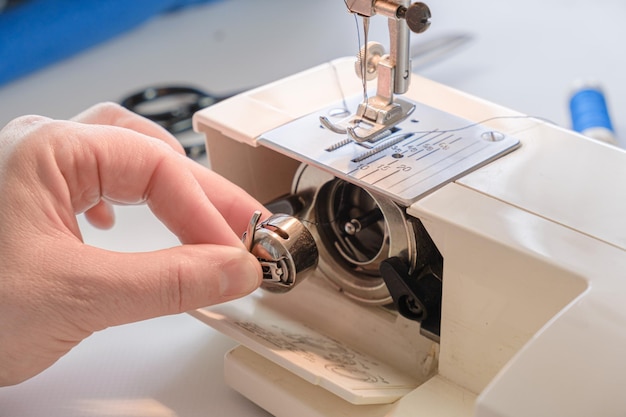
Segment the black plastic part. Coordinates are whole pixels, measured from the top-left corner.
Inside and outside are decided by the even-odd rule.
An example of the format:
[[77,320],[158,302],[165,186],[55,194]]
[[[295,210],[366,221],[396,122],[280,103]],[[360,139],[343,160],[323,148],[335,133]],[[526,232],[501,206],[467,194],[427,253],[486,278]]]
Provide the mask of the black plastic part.
[[[229,96],[220,97],[189,86],[156,86],[146,88],[122,99],[121,105],[136,113],[157,123],[174,135],[192,129],[192,115],[201,109],[223,100]],[[149,107],[159,108],[151,111]]]
[[280,213],[289,215],[294,216],[301,211],[304,207],[304,203],[301,197],[297,195],[292,194],[288,194],[274,200],[270,202],[265,204],[265,208],[267,208],[270,212],[275,213]]
[[421,333],[430,338],[438,341],[440,335],[441,317],[443,258],[423,226],[418,220],[416,227],[418,233],[417,262],[415,271],[410,273],[407,262],[398,257],[389,258],[381,263],[380,272],[393,299],[399,313],[409,319],[421,322]]

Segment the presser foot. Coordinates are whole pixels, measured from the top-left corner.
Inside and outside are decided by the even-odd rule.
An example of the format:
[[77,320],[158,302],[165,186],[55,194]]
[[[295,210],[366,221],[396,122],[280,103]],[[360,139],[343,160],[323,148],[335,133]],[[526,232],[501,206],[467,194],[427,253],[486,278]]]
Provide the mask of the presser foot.
[[326,116],[320,116],[320,122],[324,127],[333,132],[339,134],[346,134],[353,140],[357,142],[375,142],[390,134],[393,130],[393,127],[404,120],[412,114],[415,109],[415,104],[402,100],[398,99],[391,103],[380,106],[378,97],[374,97],[366,102],[361,103],[356,114],[352,115],[347,118],[336,123],[331,122]]

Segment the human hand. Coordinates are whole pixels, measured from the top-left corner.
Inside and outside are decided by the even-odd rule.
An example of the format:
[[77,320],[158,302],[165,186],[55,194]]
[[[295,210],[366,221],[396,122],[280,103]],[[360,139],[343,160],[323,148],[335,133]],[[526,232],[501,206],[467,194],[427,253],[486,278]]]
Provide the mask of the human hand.
[[[91,333],[107,327],[163,315],[178,313],[243,296],[260,286],[261,270],[256,258],[246,251],[239,238],[255,210],[264,210],[258,202],[233,184],[187,158],[176,140],[160,127],[114,104],[103,104],[90,109],[70,121],[58,121],[36,116],[28,116],[14,120],[0,131],[0,386],[18,383],[44,370]],[[83,212],[92,224],[107,229],[114,221],[110,204],[135,204],[146,203],[155,214],[182,242],[181,246],[148,253],[115,253],[83,244],[75,214]]]

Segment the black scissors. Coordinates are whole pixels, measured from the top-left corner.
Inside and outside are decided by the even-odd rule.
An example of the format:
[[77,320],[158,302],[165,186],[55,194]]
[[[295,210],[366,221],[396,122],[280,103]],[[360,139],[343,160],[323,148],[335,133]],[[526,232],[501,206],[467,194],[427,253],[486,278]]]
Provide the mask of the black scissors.
[[209,93],[195,87],[189,86],[174,85],[172,86],[151,86],[128,96],[121,100],[121,105],[138,114],[157,123],[179,139],[187,156],[195,160],[202,157],[206,154],[206,146],[204,141],[190,141],[182,139],[180,135],[191,129],[193,114],[198,111],[228,98],[238,93],[238,92],[220,96]]
[[195,87],[185,86],[162,86],[160,87],[149,87],[126,97],[121,101],[121,105],[138,114],[155,122],[163,127],[171,133],[175,135],[188,130],[192,128],[192,117],[194,113],[204,108],[219,102],[237,93],[220,96],[208,93]]

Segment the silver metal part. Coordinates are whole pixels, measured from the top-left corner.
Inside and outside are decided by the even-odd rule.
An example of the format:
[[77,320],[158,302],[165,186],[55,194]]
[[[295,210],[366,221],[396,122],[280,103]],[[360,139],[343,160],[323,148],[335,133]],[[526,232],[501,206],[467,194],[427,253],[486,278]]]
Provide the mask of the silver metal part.
[[374,80],[377,76],[378,72],[378,63],[383,58],[385,51],[384,47],[379,42],[368,42],[368,44],[361,49],[355,62],[355,71],[358,77],[362,77],[368,81]]
[[[388,17],[390,54],[384,55],[384,49],[380,44],[368,42],[359,53],[357,61],[357,75],[365,80],[370,80],[378,76],[377,92],[374,97],[364,99],[354,115],[350,116],[335,126],[326,116],[320,117],[320,122],[330,130],[336,133],[346,133],[357,142],[365,142],[370,141],[408,117],[415,109],[406,102],[394,99],[394,94],[405,94],[409,87],[411,71],[410,52],[410,29],[423,33],[430,25],[430,11],[424,3],[410,4],[409,0],[354,0],[345,2],[349,11],[362,17],[367,38],[368,19],[377,14]],[[409,26],[407,19],[411,21]]]
[[302,197],[306,202],[303,219],[310,227],[311,234],[317,243],[319,254],[318,271],[338,289],[351,298],[363,303],[375,305],[383,305],[391,303],[392,299],[379,272],[380,263],[388,257],[398,256],[413,268],[416,260],[415,229],[411,219],[405,215],[404,210],[387,197],[376,194],[337,178],[326,172],[309,165],[302,165],[294,178],[292,192]]
[[290,290],[315,270],[318,260],[318,253],[316,243],[308,229],[297,218],[284,214],[275,214],[259,224],[261,213],[255,212],[242,239],[246,247],[259,261],[263,270],[263,281],[261,287],[271,292],[285,292]]
[[[415,115],[398,124],[373,146],[354,142],[344,143],[341,137],[328,130],[319,128],[319,116],[329,114],[329,109],[338,108],[337,103],[260,135],[259,144],[289,156],[296,160],[320,167],[334,176],[355,184],[376,194],[386,196],[405,208],[432,191],[517,148],[520,142],[515,138],[496,131],[492,128],[441,111],[420,103],[410,103],[416,108]],[[353,108],[361,100],[359,96],[346,99],[349,108]]]
[[251,252],[253,245],[254,234],[262,213],[259,211],[255,211],[248,225],[247,229],[242,238],[242,241],[247,250]]

